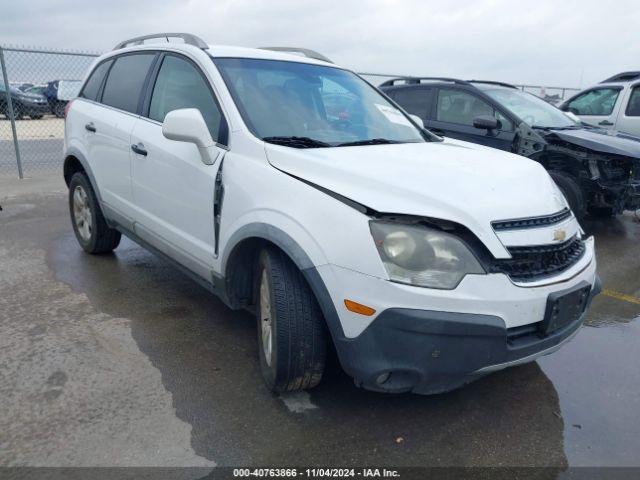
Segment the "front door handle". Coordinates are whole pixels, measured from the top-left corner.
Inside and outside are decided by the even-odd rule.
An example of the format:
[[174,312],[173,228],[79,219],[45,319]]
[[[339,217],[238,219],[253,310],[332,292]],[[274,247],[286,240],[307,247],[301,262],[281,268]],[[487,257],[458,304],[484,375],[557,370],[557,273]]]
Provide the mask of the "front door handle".
[[604,126],[610,126],[614,125],[613,123],[607,120],[602,120],[604,121],[599,122],[599,125]]
[[131,145],[131,150],[138,155],[147,156],[148,152],[147,151],[142,143],[137,143],[139,144],[135,144]]
[[90,132],[94,133],[96,132],[96,128],[93,122],[91,122],[85,125],[85,129]]

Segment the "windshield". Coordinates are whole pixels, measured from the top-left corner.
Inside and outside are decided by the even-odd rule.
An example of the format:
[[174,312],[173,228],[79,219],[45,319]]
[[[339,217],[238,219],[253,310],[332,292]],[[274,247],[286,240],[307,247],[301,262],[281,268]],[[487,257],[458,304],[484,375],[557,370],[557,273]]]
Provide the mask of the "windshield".
[[215,62],[241,113],[245,122],[254,135],[266,141],[301,148],[325,147],[364,144],[425,142],[423,135],[401,111],[391,104],[376,90],[355,74],[337,68],[286,61],[227,58],[215,58]]
[[498,88],[500,89],[486,89],[485,92],[487,94],[532,127],[549,128],[568,128],[580,125],[560,110],[541,99],[531,94],[514,89]]

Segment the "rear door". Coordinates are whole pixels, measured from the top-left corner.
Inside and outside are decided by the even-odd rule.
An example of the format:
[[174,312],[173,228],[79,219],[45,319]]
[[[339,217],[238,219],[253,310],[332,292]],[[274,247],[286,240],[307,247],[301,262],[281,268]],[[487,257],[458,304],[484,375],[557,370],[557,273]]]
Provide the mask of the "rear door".
[[[514,125],[508,118],[481,97],[469,91],[453,87],[440,87],[437,91],[436,105],[434,118],[428,122],[427,127],[436,134],[510,151],[515,137]],[[473,127],[474,119],[483,115],[493,116],[499,120],[499,129],[490,131]]]
[[118,57],[109,65],[106,80],[101,88],[96,101],[86,114],[85,128],[88,150],[88,159],[95,177],[104,203],[125,218],[130,218],[133,210],[132,202],[130,152],[131,132],[137,118],[143,87],[148,75],[156,53],[145,52],[128,54]]
[[617,120],[616,129],[622,132],[640,136],[640,83],[632,86],[627,94],[624,101],[623,106]]
[[[133,193],[135,201],[135,230],[138,235],[209,281],[211,268],[216,252],[217,226],[214,216],[214,206],[217,174],[223,159],[228,141],[228,127],[208,80],[198,65],[186,57],[176,54],[162,54],[145,100],[144,114],[135,124],[131,140],[137,151],[147,152],[142,154],[131,151],[132,163]],[[203,116],[213,139],[218,143],[218,157],[214,165],[205,165],[195,144],[169,140],[162,135],[162,124],[167,113],[180,108],[197,108]]]
[[606,129],[614,129],[620,108],[623,87],[619,86],[604,86],[591,89],[578,95],[567,103],[562,109],[573,113],[586,123]]

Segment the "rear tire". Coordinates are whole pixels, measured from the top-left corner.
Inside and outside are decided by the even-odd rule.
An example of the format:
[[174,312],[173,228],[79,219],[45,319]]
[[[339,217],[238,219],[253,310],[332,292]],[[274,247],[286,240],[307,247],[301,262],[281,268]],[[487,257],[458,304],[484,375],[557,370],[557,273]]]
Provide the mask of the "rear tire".
[[79,244],[87,253],[98,254],[111,252],[119,245],[121,238],[121,233],[107,225],[90,182],[84,173],[78,172],[73,175],[69,184],[69,204],[71,220],[75,234]]
[[550,171],[548,172],[565,197],[574,215],[578,220],[582,220],[586,214],[586,209],[584,197],[577,182],[569,175],[563,172],[557,171]]
[[275,392],[288,392],[308,389],[317,385],[321,380],[326,360],[326,336],[324,319],[317,301],[308,284],[299,270],[283,252],[274,248],[267,248],[260,253],[258,263],[255,295],[260,364],[262,374],[265,382],[269,389]]

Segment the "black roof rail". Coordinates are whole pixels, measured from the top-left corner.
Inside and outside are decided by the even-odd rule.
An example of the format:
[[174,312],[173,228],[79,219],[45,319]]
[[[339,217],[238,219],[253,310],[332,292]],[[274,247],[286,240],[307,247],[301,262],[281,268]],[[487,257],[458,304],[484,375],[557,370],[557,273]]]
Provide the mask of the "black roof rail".
[[443,77],[419,77],[407,76],[405,77],[399,77],[388,80],[379,85],[381,86],[379,87],[392,86],[399,81],[403,81],[407,84],[420,84],[422,80],[433,81],[438,81],[454,83],[465,85],[469,85],[468,81],[453,78]]
[[145,40],[165,38],[168,44],[170,38],[181,38],[185,44],[192,45],[202,49],[209,49],[208,45],[198,36],[188,33],[156,33],[158,34],[153,34],[136,37],[126,40],[117,44],[113,49],[116,50],[123,48],[129,45],[143,45]]
[[259,47],[260,49],[274,51],[283,52],[298,53],[304,55],[305,57],[330,63],[334,63],[330,59],[316,51],[310,49],[295,47]]
[[623,72],[615,75],[600,82],[600,83],[619,82],[631,81],[640,78],[640,71],[629,71],[627,72]]
[[470,80],[467,82],[472,83],[479,83],[493,85],[501,86],[514,89],[518,89],[518,87],[514,86],[514,85],[503,82],[496,81],[480,80]]

